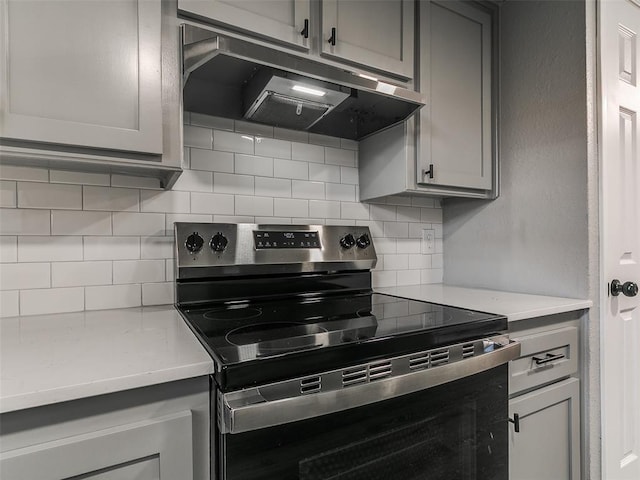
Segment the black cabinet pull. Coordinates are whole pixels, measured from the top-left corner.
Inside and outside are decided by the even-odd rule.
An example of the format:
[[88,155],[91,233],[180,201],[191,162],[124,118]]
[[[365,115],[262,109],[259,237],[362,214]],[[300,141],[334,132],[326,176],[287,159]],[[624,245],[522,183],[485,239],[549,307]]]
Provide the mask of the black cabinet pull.
[[309,19],[305,19],[304,22],[304,26],[301,32],[300,33],[305,39],[309,38]]
[[337,45],[336,44],[336,28],[334,27],[332,27],[331,31],[331,35],[329,39],[328,38],[328,43],[329,43],[333,46]]
[[564,358],[565,358],[565,354],[552,354],[548,353],[544,358],[536,357],[531,358],[535,361],[536,365],[544,365],[551,362]]
[[423,170],[423,177],[427,177],[427,176],[431,179],[435,178],[434,177],[434,165],[432,164],[430,164],[428,170]]
[[514,425],[514,431],[517,433],[521,432],[520,431],[520,419],[519,414],[516,413],[512,416],[514,417],[513,419],[509,418],[509,422],[513,423]]

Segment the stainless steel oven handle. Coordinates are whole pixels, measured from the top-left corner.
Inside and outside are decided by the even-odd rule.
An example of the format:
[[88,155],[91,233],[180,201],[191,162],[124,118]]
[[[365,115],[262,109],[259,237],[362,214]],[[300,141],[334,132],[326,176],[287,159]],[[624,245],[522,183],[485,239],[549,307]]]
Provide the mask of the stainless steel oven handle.
[[508,344],[491,352],[452,363],[413,372],[403,375],[339,389],[270,401],[254,396],[246,401],[246,405],[230,406],[224,395],[219,395],[218,402],[222,409],[221,426],[222,433],[241,433],[312,418],[397,397],[454,381],[494,368],[520,356],[520,343],[511,340]]

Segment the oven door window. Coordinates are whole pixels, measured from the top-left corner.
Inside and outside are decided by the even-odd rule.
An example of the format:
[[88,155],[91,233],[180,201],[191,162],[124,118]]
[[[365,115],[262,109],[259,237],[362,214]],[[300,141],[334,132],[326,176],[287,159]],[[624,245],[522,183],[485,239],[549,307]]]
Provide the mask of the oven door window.
[[430,389],[357,408],[289,424],[238,434],[219,435],[218,469],[223,480],[411,480],[415,479],[442,480],[504,480],[508,479],[507,406],[507,366],[503,365],[486,372]]

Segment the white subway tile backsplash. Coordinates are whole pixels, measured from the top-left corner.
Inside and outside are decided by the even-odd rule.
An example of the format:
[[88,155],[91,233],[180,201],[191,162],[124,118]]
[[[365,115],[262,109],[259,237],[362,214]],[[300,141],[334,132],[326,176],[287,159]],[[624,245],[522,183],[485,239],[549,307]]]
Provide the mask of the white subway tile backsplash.
[[111,181],[110,174],[78,172],[58,170],[51,170],[49,174],[51,183],[75,184],[82,185],[86,185],[109,186]]
[[340,183],[340,166],[320,164],[310,163],[309,166],[309,180],[314,181],[328,182],[335,183]]
[[[215,150],[222,151],[253,155],[254,153],[254,144],[255,138],[251,135],[217,130],[213,132],[213,147]],[[186,140],[184,145],[187,145]]]
[[191,208],[190,203],[191,196],[189,192],[181,191],[140,191],[140,211],[145,212],[185,213],[189,213]]
[[324,164],[325,160],[325,150],[323,146],[294,142],[292,145],[292,159],[306,162]]
[[304,162],[280,159],[275,158],[274,161],[274,176],[276,177],[296,179],[307,180],[309,176],[309,172],[308,163]]
[[292,180],[287,179],[264,177],[255,177],[255,195],[262,196],[267,196],[284,198],[288,198],[292,196]]
[[0,181],[0,207],[12,208],[17,206],[17,189],[15,181]]
[[50,263],[5,263],[0,269],[0,290],[14,290],[44,288],[50,288]]
[[235,198],[235,214],[243,216],[274,216],[273,199],[268,197],[248,196],[237,195]]
[[311,217],[326,218],[340,218],[340,202],[336,201],[329,201],[309,200],[309,214]]
[[113,261],[113,284],[119,284],[143,283],[150,282],[161,282],[165,281],[165,262],[161,259],[154,260],[135,260]]
[[234,195],[222,194],[197,193],[191,193],[191,212],[197,214],[233,214],[235,210],[234,201]]
[[18,238],[18,262],[40,262],[63,261],[78,261],[83,260],[83,238],[79,236],[22,236]]
[[341,202],[341,217],[344,219],[369,219],[369,205],[360,203]]
[[346,150],[338,148],[326,147],[325,150],[325,163],[349,167],[356,167],[356,151]]
[[82,261],[80,262],[62,262],[52,263],[52,287],[59,287],[86,286],[99,285],[108,285],[112,284],[112,261]]
[[143,213],[113,212],[113,235],[119,235],[123,236],[128,235],[139,236],[164,235],[165,229],[165,215],[161,213]]
[[[0,216],[1,303],[0,316],[173,303],[174,256],[173,233],[175,221],[229,223],[367,225],[370,229],[379,258],[373,277],[374,286],[390,286],[442,281],[442,211],[439,199],[408,195],[383,198],[366,204],[358,202],[358,143],[354,141],[185,112],[184,147],[180,152],[184,172],[170,191],[163,191],[157,178],[0,166]],[[436,252],[431,255],[421,255],[421,237],[423,228],[432,228],[436,234]]]
[[52,314],[59,313],[75,312],[84,310],[84,288],[50,288],[52,289],[24,290],[20,292],[20,315],[26,315]]
[[83,210],[89,210],[112,211],[139,211],[140,197],[140,191],[136,189],[119,188],[96,186],[83,186]]
[[214,173],[213,186],[213,191],[217,193],[248,195],[254,195],[254,186],[255,182],[253,176],[222,173]]
[[0,180],[7,180],[29,181],[38,182],[49,182],[49,173],[48,169],[42,168],[28,167],[9,165],[0,165]]
[[309,206],[307,200],[287,199],[276,198],[274,201],[274,215],[284,217],[309,217]]
[[231,152],[223,152],[191,148],[190,150],[190,168],[194,170],[233,173],[234,171],[234,154]]
[[339,184],[333,183],[325,183],[326,200],[334,200],[350,202],[356,202],[356,190],[354,185]]
[[101,260],[116,260],[139,259],[141,255],[140,238],[136,236],[97,236],[93,237],[84,237],[84,261]]
[[212,192],[213,188],[213,173],[211,172],[194,170],[185,170],[180,176],[173,187],[173,191],[202,192]]
[[0,262],[4,263],[7,262],[17,262],[17,236],[0,236]]
[[111,212],[70,211],[58,210],[51,211],[51,231],[52,235],[109,235],[112,233],[111,216]]
[[292,149],[291,142],[283,140],[270,138],[256,137],[255,142],[255,155],[267,157],[272,157],[284,159],[291,159],[292,153]]
[[194,147],[198,148],[211,149],[213,144],[213,131],[208,128],[204,128],[195,126],[185,125],[183,131],[183,138],[184,146],[189,147]]
[[17,187],[17,195],[18,207],[23,208],[64,209],[71,209],[78,210],[82,209],[82,187],[78,185],[53,184],[30,182],[18,182]]
[[320,200],[325,199],[325,187],[324,182],[314,182],[310,181],[292,180],[292,197],[297,198]]
[[115,308],[125,308],[141,306],[141,284],[129,284],[127,285],[95,286],[91,287],[85,287],[85,306],[86,310],[114,309]]
[[255,175],[267,177],[274,177],[274,160],[271,158],[251,155],[235,154],[235,174]]
[[18,316],[20,312],[19,311],[19,291],[0,291],[0,317],[5,317]]
[[155,237],[143,237],[140,239],[141,249],[141,253],[140,257],[143,259],[166,259],[173,258],[174,254],[174,240],[173,236],[161,237]]
[[142,305],[145,306],[172,304],[174,303],[175,291],[173,282],[164,282],[162,283],[146,283],[142,285]]

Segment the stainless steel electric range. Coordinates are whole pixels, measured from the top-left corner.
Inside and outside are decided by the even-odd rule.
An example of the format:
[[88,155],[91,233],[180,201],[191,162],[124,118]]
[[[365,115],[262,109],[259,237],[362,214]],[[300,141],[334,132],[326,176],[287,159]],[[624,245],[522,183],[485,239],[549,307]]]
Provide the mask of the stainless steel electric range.
[[508,339],[506,317],[375,293],[371,286],[371,271],[377,260],[369,229],[361,226],[281,225],[176,223],[176,307],[215,362],[215,373],[211,376],[213,476],[225,480],[260,480],[459,479],[506,480],[508,476],[508,451],[507,362],[519,355],[520,345]]

